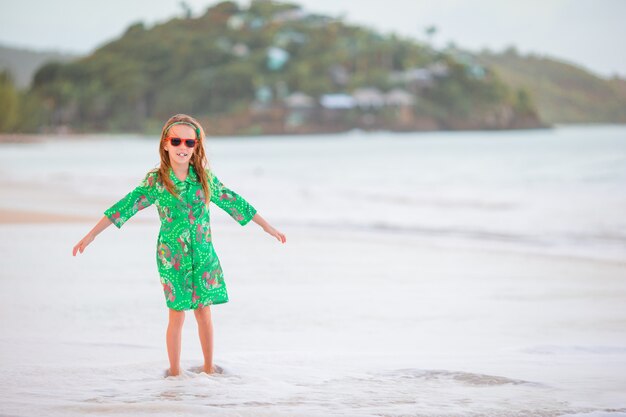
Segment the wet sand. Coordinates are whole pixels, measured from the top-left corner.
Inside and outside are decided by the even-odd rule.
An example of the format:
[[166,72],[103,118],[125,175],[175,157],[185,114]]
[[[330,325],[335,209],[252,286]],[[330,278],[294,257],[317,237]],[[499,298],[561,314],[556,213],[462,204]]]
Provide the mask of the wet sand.
[[511,416],[545,416],[621,409],[624,405],[626,352],[623,328],[626,318],[623,302],[626,296],[626,264],[569,258],[431,245],[405,235],[292,227],[284,228],[289,243],[282,247],[253,223],[245,227],[218,221],[212,225],[214,241],[225,271],[230,302],[212,308],[215,331],[215,363],[225,368],[224,375],[208,376],[191,372],[202,360],[193,314],[188,314],[183,333],[182,377],[162,379],[167,362],[164,338],[168,315],[154,260],[157,225],[130,220],[120,231],[110,226],[79,257],[71,257],[71,247],[92,224],[49,222],[45,224],[2,224],[0,249],[11,262],[3,267],[1,285],[7,297],[0,307],[4,319],[0,338],[0,400],[7,415],[113,415],[133,403],[133,413],[162,416],[173,413],[238,415],[367,416],[384,415],[439,416],[462,415]]
[[43,223],[89,223],[92,219],[88,217],[83,217],[75,215],[66,215],[42,212],[25,211],[21,210],[7,209],[0,209],[0,224],[20,224]]

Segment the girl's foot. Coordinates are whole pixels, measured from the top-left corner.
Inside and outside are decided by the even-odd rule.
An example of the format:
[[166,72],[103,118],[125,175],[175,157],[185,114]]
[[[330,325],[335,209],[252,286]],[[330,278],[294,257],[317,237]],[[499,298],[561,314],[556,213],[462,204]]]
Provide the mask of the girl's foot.
[[164,375],[166,378],[170,376],[179,376],[180,374],[180,372],[172,372],[172,370],[171,369],[167,369]]
[[204,372],[208,374],[217,373],[223,373],[223,369],[217,365],[212,365],[210,368],[206,366],[205,365],[202,369],[202,372]]

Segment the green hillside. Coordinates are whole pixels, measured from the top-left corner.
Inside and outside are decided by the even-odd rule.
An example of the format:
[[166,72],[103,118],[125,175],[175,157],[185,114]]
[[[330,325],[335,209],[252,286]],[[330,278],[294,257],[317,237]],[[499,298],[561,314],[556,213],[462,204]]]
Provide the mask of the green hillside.
[[[213,6],[200,17],[175,18],[149,28],[140,22],[130,26],[121,36],[96,50],[90,55],[69,63],[51,62],[37,70],[30,89],[22,98],[14,100],[14,119],[3,129],[49,131],[60,129],[79,131],[123,131],[156,132],[164,121],[174,113],[189,113],[200,119],[211,134],[300,133],[349,130],[354,128],[399,130],[531,128],[541,126],[531,96],[523,89],[510,89],[493,71],[471,60],[459,60],[452,54],[433,50],[426,45],[391,34],[384,34],[334,18],[310,13],[295,4],[255,1],[244,7],[226,0]],[[13,98],[9,77],[4,77],[0,88]]]
[[505,82],[515,88],[524,88],[532,95],[542,119],[550,123],[626,123],[626,82],[622,79],[606,79],[599,77],[576,65],[552,58],[533,55],[520,55],[512,47],[502,53],[483,52],[476,57],[480,62],[493,68]]

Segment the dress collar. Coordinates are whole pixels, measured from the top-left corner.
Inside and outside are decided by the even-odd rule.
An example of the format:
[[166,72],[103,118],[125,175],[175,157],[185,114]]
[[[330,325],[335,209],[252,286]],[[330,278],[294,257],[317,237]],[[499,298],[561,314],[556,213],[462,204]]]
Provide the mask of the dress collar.
[[189,183],[193,183],[198,182],[197,174],[196,174],[194,169],[192,165],[190,163],[189,165],[188,174],[185,180],[186,181],[181,181],[181,180],[177,178],[172,168],[170,166],[169,172],[171,180],[177,185],[181,184],[185,182]]

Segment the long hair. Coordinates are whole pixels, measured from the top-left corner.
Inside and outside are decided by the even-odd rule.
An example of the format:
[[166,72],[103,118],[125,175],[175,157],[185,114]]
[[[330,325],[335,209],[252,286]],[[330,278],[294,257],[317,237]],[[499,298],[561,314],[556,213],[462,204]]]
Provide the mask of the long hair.
[[205,198],[205,204],[209,204],[211,196],[205,169],[210,171],[204,147],[204,140],[205,136],[204,131],[199,122],[192,117],[184,114],[175,114],[165,123],[163,127],[159,144],[160,165],[157,171],[158,175],[158,179],[170,193],[179,198],[169,174],[171,166],[168,153],[163,146],[167,136],[168,127],[173,123],[178,122],[184,122],[192,124],[196,127],[197,141],[190,163],[195,171],[203,189]]

